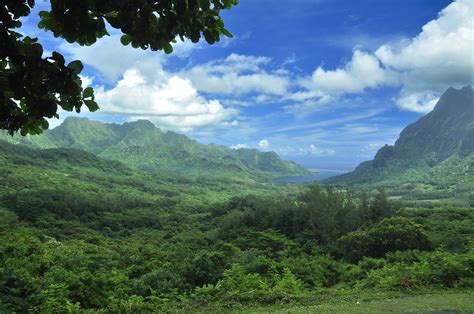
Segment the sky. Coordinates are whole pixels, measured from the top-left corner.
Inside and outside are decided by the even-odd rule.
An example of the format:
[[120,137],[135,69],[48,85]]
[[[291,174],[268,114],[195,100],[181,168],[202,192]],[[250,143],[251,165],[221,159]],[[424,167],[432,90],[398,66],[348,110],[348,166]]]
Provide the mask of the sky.
[[214,143],[236,148],[256,148],[262,151],[275,151],[284,159],[293,160],[309,168],[343,170],[351,170],[364,160],[372,159],[379,148],[386,144],[393,144],[404,127],[431,111],[444,90],[451,86],[457,88],[474,83],[474,0],[356,0],[241,0],[239,5],[222,14],[227,29],[234,34],[234,39],[224,38],[217,44],[177,42],[172,55],[132,48],[120,45],[120,33],[110,28],[109,35],[88,48],[69,43],[37,28],[38,12],[47,8],[48,3],[38,1],[31,15],[23,20],[22,31],[29,36],[38,37],[45,50],[45,57],[53,51],[61,52],[69,61],[80,59],[84,64],[83,85],[94,87],[97,101],[101,109],[95,113],[84,112],[80,114],[60,112],[60,118],[50,121],[52,128],[58,125],[68,116],[80,116],[102,121],[119,123],[146,118],[162,129],[180,132],[203,143]]

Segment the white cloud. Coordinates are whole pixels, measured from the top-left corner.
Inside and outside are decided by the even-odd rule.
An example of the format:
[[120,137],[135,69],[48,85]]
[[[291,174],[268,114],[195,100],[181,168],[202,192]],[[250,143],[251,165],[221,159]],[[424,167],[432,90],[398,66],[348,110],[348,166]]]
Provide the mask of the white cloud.
[[123,46],[120,42],[120,35],[111,35],[98,40],[93,46],[82,46],[74,44],[63,43],[59,48],[64,52],[70,55],[71,59],[79,59],[84,63],[94,68],[110,82],[115,82],[128,69],[133,67],[150,68],[156,70],[160,70],[165,59],[163,53],[148,51],[140,49],[135,49],[130,46]]
[[439,94],[436,94],[430,91],[418,92],[409,92],[402,90],[400,97],[396,101],[397,106],[403,109],[416,112],[423,113],[427,113],[431,111],[435,106],[439,99]]
[[347,124],[342,128],[348,132],[354,134],[362,134],[373,133],[379,131],[379,128],[375,126],[372,124]]
[[288,97],[288,99],[293,99],[300,102],[285,106],[284,107],[285,112],[289,113],[296,116],[305,116],[325,107],[328,104],[334,102],[337,98],[330,95],[325,95],[316,93],[308,92],[298,92]]
[[332,70],[326,70],[321,66],[316,69],[311,77],[301,80],[300,85],[307,89],[306,93],[297,93],[293,95],[294,100],[304,101],[324,95],[335,96],[348,93],[360,93],[369,88],[375,88],[386,85],[401,87],[400,96],[394,101],[400,109],[424,113],[429,112],[434,106],[441,93],[449,87],[459,87],[474,83],[474,19],[474,0],[457,0],[449,5],[440,12],[438,18],[429,22],[422,27],[422,31],[414,38],[400,40],[396,43],[382,45],[372,53],[355,50],[351,59],[343,67]]
[[248,148],[250,147],[246,144],[238,144],[230,146],[230,148],[235,149],[235,150],[244,148]]
[[367,88],[374,88],[386,84],[389,80],[386,71],[382,68],[378,59],[374,56],[355,49],[351,61],[346,64],[344,68],[333,70],[324,70],[321,66],[316,69],[310,79],[302,80],[301,85],[317,93],[328,94],[351,93],[358,93]]
[[93,75],[92,77],[80,75],[78,76],[80,77],[82,82],[82,86],[83,88],[87,88],[87,87],[91,86],[94,80],[94,79]]
[[449,86],[460,87],[474,82],[474,19],[474,0],[459,0],[449,5],[441,11],[438,18],[429,22],[423,26],[422,31],[418,36],[409,41],[399,49],[389,45],[384,45],[377,50],[375,54],[387,68],[393,69],[399,72],[403,88],[399,98],[396,103],[400,108],[413,111],[426,113],[433,108],[439,95]]
[[280,102],[282,98],[283,97],[264,95],[266,94],[260,94],[255,96],[236,99],[232,99],[228,98],[222,99],[222,102],[226,104],[227,105],[231,105],[243,107],[247,107],[256,105],[267,104],[275,104]]
[[[474,3],[472,0],[459,0],[452,3],[440,12],[438,19],[430,21],[422,27],[422,32],[399,50],[389,45],[383,45],[374,53],[385,65],[400,70],[411,70],[419,68],[432,68],[449,66],[457,68],[472,64],[472,54]],[[463,70],[461,74],[466,73]]]
[[295,154],[296,150],[292,147],[290,146],[284,146],[276,149],[276,151],[279,155],[284,156],[297,155]]
[[207,100],[199,94],[190,81],[175,75],[171,75],[159,71],[149,78],[137,69],[128,69],[122,78],[111,90],[106,90],[102,87],[96,88],[96,98],[101,107],[101,113],[110,113],[130,116],[131,119],[147,118],[162,128],[178,130],[185,132],[201,127],[228,122],[231,125],[236,125],[234,121],[226,121],[235,114],[235,110],[224,108],[218,100]]
[[107,36],[100,39],[92,46],[82,46],[75,44],[64,43],[60,45],[60,49],[72,59],[77,59],[99,71],[107,81],[114,82],[119,79],[126,70],[132,68],[137,68],[144,72],[161,70],[163,65],[169,58],[173,57],[184,58],[189,57],[193,50],[203,47],[199,44],[194,44],[189,41],[182,42],[180,41],[173,45],[174,51],[170,56],[161,51],[155,51],[139,49],[134,48],[129,45],[125,46],[120,43],[120,34],[112,34],[111,36]]
[[306,151],[309,153],[315,156],[331,156],[336,154],[335,150],[331,149],[321,149],[317,147],[313,144],[310,144],[309,150]]
[[264,151],[268,151],[268,150],[270,146],[270,144],[268,140],[264,139],[263,138],[260,142],[259,140],[258,146],[260,149]]
[[238,120],[234,120],[232,121],[224,121],[222,124],[222,125],[227,126],[237,126],[239,125],[239,121]]
[[320,148],[313,144],[311,144],[308,146],[302,147],[284,146],[277,149],[277,153],[283,156],[308,156],[308,155],[317,157],[326,156],[332,156],[336,154],[336,152],[334,149],[324,148]]
[[290,79],[284,75],[268,72],[263,68],[272,60],[266,57],[252,56],[247,56],[235,54],[231,54],[225,59],[217,60],[204,64],[195,66],[179,73],[184,77],[190,79],[199,91],[207,92],[207,93],[240,95],[254,92],[273,95],[283,95],[287,92],[290,85]]

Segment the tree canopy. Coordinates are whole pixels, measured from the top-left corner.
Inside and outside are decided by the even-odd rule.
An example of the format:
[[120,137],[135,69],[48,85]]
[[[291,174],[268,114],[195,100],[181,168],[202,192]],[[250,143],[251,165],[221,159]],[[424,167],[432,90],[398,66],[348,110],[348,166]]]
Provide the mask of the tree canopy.
[[[88,46],[93,44],[100,38],[109,34],[108,29],[114,28],[123,33],[120,40],[123,45],[130,45],[135,48],[148,49],[153,51],[162,50],[169,54],[173,51],[172,45],[178,38],[183,41],[188,38],[195,44],[203,37],[210,44],[220,41],[220,35],[233,36],[225,27],[220,14],[221,10],[231,9],[239,0],[81,0],[51,0],[49,10],[40,12],[40,28],[64,39],[68,42]],[[94,91],[91,87],[83,88],[80,76],[83,66],[79,59],[66,64],[64,57],[59,52],[54,52],[49,56],[45,56],[43,48],[37,38],[31,38],[20,33],[22,24],[20,19],[29,15],[35,4],[35,0],[5,0],[0,7],[0,129],[6,129],[11,135],[19,130],[22,135],[40,133],[49,127],[47,118],[58,117],[58,109],[80,112],[82,106],[86,106],[91,112],[100,109],[94,99]]]

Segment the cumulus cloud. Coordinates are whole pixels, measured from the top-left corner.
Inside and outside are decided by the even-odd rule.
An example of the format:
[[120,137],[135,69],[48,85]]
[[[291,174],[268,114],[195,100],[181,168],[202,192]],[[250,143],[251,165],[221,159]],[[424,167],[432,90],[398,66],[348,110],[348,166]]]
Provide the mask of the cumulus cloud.
[[459,0],[450,4],[440,12],[438,18],[429,22],[423,26],[421,33],[400,48],[383,45],[374,53],[388,69],[398,70],[402,84],[402,91],[396,102],[400,108],[423,113],[429,112],[434,106],[439,95],[448,87],[453,86],[458,87],[474,83],[474,29],[473,25],[474,7],[474,0]]
[[451,86],[458,87],[474,83],[474,29],[473,25],[474,7],[474,0],[457,0],[449,5],[440,12],[438,18],[429,22],[422,27],[422,31],[414,38],[401,40],[395,44],[386,44],[381,46],[372,53],[355,50],[350,61],[340,68],[333,70],[326,70],[321,66],[317,68],[311,76],[302,80],[299,84],[307,89],[307,93],[298,93],[294,95],[295,101],[299,97],[303,100],[324,95],[335,96],[348,93],[359,93],[369,88],[376,88],[384,85],[401,87],[400,95],[395,101],[396,105],[401,109],[424,113],[431,111],[441,93]]
[[[473,0],[459,0],[452,3],[441,11],[438,18],[429,22],[422,27],[422,32],[416,37],[410,41],[400,49],[387,45],[381,46],[374,54],[386,65],[401,70],[412,70],[418,68],[454,67],[457,71],[464,66],[468,65],[472,65],[472,45],[474,6]],[[465,75],[465,71],[461,71],[460,75]]]
[[432,110],[438,101],[439,99],[439,93],[428,90],[423,91],[419,92],[415,91],[408,91],[411,89],[403,89],[398,99],[396,99],[396,103],[399,108],[415,112],[426,113]]
[[238,144],[230,146],[230,148],[235,149],[235,150],[244,148],[248,148],[250,147],[246,144]]
[[264,66],[270,63],[271,59],[266,57],[256,56],[247,56],[235,54],[231,54],[226,58],[195,66],[179,73],[184,77],[190,79],[197,88],[199,90],[207,93],[240,95],[252,93],[259,93],[273,95],[282,95],[286,94],[290,85],[290,80],[285,75],[271,72],[265,70]]
[[64,43],[60,45],[60,49],[72,59],[78,59],[97,70],[109,82],[114,82],[118,80],[128,68],[138,68],[142,71],[154,71],[162,69],[162,65],[166,63],[167,59],[172,57],[185,58],[189,56],[193,50],[202,48],[200,44],[194,44],[189,41],[182,42],[180,41],[173,45],[174,51],[172,55],[167,55],[163,52],[138,49],[128,46],[122,45],[120,41],[121,34],[112,34],[111,36],[107,36],[100,39],[92,46],[82,46],[75,44]]
[[147,64],[148,68],[161,69],[164,61],[164,55],[159,53],[139,49],[135,49],[129,46],[123,46],[120,42],[120,35],[113,35],[102,38],[92,46],[81,46],[76,44],[72,45],[64,42],[60,47],[61,51],[69,55],[71,59],[79,59],[85,64],[91,66],[96,70],[109,82],[114,82],[121,77],[126,70],[135,67],[143,67]]
[[200,127],[227,122],[233,124],[227,121],[236,113],[231,109],[226,108],[217,100],[207,100],[199,94],[190,81],[175,75],[170,75],[164,72],[157,72],[152,77],[146,76],[137,69],[130,69],[125,71],[123,77],[112,89],[106,90],[102,87],[96,88],[96,97],[101,107],[103,113],[126,115],[133,119],[145,118],[150,120],[160,127],[182,131],[189,131]]
[[260,149],[264,151],[268,151],[268,150],[270,146],[270,144],[268,140],[264,139],[263,138],[260,142],[259,140],[258,146]]
[[373,55],[357,50],[353,54],[351,61],[342,68],[334,70],[324,70],[322,66],[317,68],[310,79],[303,80],[301,84],[308,89],[324,94],[353,93],[361,92],[367,88],[374,88],[385,84],[389,81],[388,74],[382,67],[378,59]]

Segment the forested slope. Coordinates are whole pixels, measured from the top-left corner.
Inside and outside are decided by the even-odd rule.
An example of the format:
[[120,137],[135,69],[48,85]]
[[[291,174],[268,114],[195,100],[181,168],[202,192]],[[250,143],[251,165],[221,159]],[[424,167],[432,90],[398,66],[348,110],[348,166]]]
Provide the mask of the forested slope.
[[170,131],[164,132],[157,128],[149,121],[143,120],[122,124],[107,124],[82,118],[67,118],[61,125],[39,136],[31,136],[23,137],[19,135],[11,137],[5,133],[0,134],[0,138],[11,143],[20,144],[35,148],[74,148],[90,152],[100,157],[120,161],[132,168],[151,173],[165,173],[196,177],[202,176],[209,177],[229,178],[234,177],[241,179],[262,181],[281,176],[309,174],[309,171],[293,162],[283,160],[274,152],[260,152],[255,149],[232,149],[218,145],[204,145],[183,135]]
[[131,311],[140,312],[177,309],[204,310],[214,307],[228,309],[240,304],[312,304],[323,296],[373,293],[423,293],[424,289],[472,288],[473,273],[472,242],[474,232],[472,210],[451,208],[423,209],[404,209],[397,203],[389,200],[382,189],[373,195],[356,192],[347,193],[315,187],[299,192],[290,185],[238,184],[232,181],[159,176],[139,172],[120,163],[100,158],[90,153],[74,149],[55,149],[39,150],[0,142],[0,308],[12,311],[64,312],[81,310],[115,312]]
[[450,203],[462,206],[474,205],[474,107],[473,86],[467,86],[459,90],[451,88],[446,91],[435,106],[434,110],[407,127],[402,131],[394,146],[387,145],[380,149],[373,160],[362,163],[353,172],[329,179],[325,181],[330,185],[342,187],[359,186],[366,186],[373,187],[381,184],[391,191],[393,195],[402,196],[406,200],[419,200],[436,201],[440,199],[447,199]]

